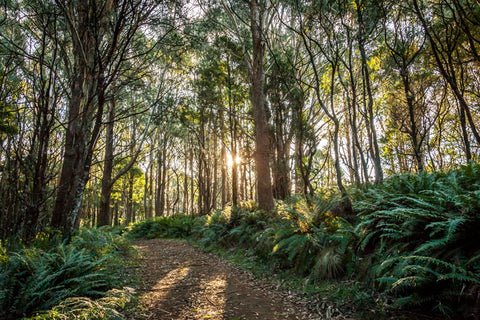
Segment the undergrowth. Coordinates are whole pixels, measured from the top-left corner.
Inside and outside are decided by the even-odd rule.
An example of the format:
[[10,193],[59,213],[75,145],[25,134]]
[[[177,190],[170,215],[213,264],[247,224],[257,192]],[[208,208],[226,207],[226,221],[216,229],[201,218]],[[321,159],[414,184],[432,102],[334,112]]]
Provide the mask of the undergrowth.
[[177,216],[165,217],[157,217],[143,221],[129,228],[128,237],[133,238],[145,238],[149,239],[162,237],[167,238],[184,238],[191,235],[192,229],[196,221],[194,216],[178,215]]
[[460,315],[465,318],[472,318],[479,313],[480,297],[480,235],[478,231],[480,227],[480,165],[470,165],[445,173],[424,173],[417,175],[406,174],[393,177],[382,186],[377,186],[357,195],[355,204],[362,221],[356,226],[356,232],[360,237],[359,246],[361,255],[373,258],[369,272],[370,280],[377,280],[373,284],[386,291],[394,298],[395,305],[402,308],[427,308],[446,317]]
[[[92,311],[103,304],[108,309],[108,305],[105,300],[112,301],[112,294],[119,291],[110,291],[115,288],[120,289],[126,285],[123,274],[124,269],[118,267],[124,265],[125,256],[133,254],[133,249],[124,237],[99,230],[86,229],[80,231],[69,243],[63,242],[56,238],[50,239],[45,236],[41,235],[28,247],[12,246],[10,250],[0,249],[0,319],[18,319],[32,316],[37,313],[42,313],[34,319],[75,319],[67,315],[67,309],[76,310],[86,310],[87,301],[91,301]],[[97,319],[89,317],[77,317],[77,319]],[[78,307],[83,300],[83,308]]]
[[135,297],[133,289],[126,287],[122,289],[112,289],[106,292],[103,297],[97,299],[93,299],[86,297],[70,297],[63,301],[47,312],[36,315],[28,320],[59,320],[74,319],[97,320],[109,319],[110,320],[124,319],[123,314],[118,311],[125,308]]

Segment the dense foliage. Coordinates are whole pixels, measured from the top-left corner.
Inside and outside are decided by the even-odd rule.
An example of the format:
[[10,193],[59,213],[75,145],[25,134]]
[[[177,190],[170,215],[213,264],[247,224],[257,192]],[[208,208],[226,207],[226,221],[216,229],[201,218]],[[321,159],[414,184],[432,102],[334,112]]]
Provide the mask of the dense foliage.
[[356,204],[362,222],[355,229],[361,238],[359,244],[362,254],[372,257],[371,275],[396,297],[396,302],[400,305],[409,305],[428,306],[442,313],[451,314],[461,311],[468,314],[478,312],[478,304],[480,297],[480,237],[478,233],[480,225],[480,165],[471,165],[446,173],[424,173],[417,175],[403,175],[392,177],[382,186],[377,186],[360,195]]
[[[84,307],[80,308],[78,303],[103,297],[107,291],[107,296],[98,302],[97,306],[103,305],[104,312],[112,312],[113,308],[108,308],[108,304],[117,303],[121,300],[125,301],[128,292],[120,290],[114,291],[108,291],[114,288],[122,288],[125,284],[124,269],[118,266],[125,265],[123,259],[134,251],[123,237],[99,230],[82,230],[68,244],[59,240],[51,240],[38,238],[35,243],[28,247],[19,247],[8,250],[4,248],[0,251],[0,319],[17,319],[54,308],[50,312],[44,315],[40,315],[35,319],[56,319],[73,310],[82,310],[87,313],[93,310]],[[94,301],[91,305],[96,306]]]
[[448,317],[455,315],[465,318],[473,317],[478,311],[480,276],[480,238],[477,231],[480,226],[480,165],[470,165],[448,172],[397,175],[389,179],[381,186],[371,186],[365,190],[351,190],[358,219],[353,224],[332,215],[340,200],[332,195],[319,196],[314,199],[296,198],[277,203],[275,215],[258,210],[250,203],[196,218],[180,216],[145,221],[133,226],[129,234],[134,237],[190,237],[206,248],[228,248],[243,249],[246,254],[278,271],[289,270],[306,279],[308,283],[320,283],[325,279],[355,279],[363,284],[365,290],[382,291],[384,307],[428,311]]
[[[52,228],[61,230],[67,238],[81,226],[125,225],[148,217],[178,214],[204,214],[246,201],[257,201],[260,208],[271,210],[274,200],[288,200],[292,194],[307,196],[336,187],[343,197],[347,195],[346,185],[381,184],[384,178],[398,174],[448,170],[479,159],[480,141],[479,125],[480,7],[478,0],[310,0],[306,1],[174,0],[7,0],[0,5],[0,240],[17,235],[24,241],[33,241],[37,234]],[[351,213],[350,201],[344,197],[345,217]]]

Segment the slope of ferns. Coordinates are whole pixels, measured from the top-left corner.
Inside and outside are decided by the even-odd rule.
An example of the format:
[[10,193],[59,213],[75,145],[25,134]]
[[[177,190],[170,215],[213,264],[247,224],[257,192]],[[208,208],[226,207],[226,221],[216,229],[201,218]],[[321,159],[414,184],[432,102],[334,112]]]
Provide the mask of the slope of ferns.
[[99,230],[83,230],[67,244],[56,239],[40,238],[31,246],[6,249],[0,246],[0,319],[19,319],[37,314],[35,319],[57,319],[80,318],[73,315],[99,313],[107,316],[97,317],[89,316],[81,319],[115,319],[106,315],[115,315],[119,304],[124,305],[132,296],[128,289],[122,289],[124,284],[122,275],[125,257],[133,253],[132,248],[123,237]]
[[361,221],[355,229],[360,238],[359,243],[360,254],[373,257],[369,276],[378,281],[377,285],[391,293],[395,298],[398,305],[429,307],[443,314],[461,313],[467,316],[477,314],[480,300],[480,215],[480,166],[468,166],[446,173],[423,173],[419,175],[402,175],[391,178],[384,185],[372,188],[367,192],[357,194],[355,205]]

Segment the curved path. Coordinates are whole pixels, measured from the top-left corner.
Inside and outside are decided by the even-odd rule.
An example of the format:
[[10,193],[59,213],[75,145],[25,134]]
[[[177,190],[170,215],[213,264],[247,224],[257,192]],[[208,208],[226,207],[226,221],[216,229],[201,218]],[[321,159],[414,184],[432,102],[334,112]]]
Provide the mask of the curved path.
[[197,319],[246,320],[260,319],[265,320],[322,319],[310,312],[305,304],[286,292],[277,290],[270,285],[256,279],[251,275],[236,268],[212,254],[205,253],[180,241],[154,239],[137,241],[136,244],[142,255],[143,260],[139,271],[142,282],[140,293],[140,309],[132,319],[179,320]]

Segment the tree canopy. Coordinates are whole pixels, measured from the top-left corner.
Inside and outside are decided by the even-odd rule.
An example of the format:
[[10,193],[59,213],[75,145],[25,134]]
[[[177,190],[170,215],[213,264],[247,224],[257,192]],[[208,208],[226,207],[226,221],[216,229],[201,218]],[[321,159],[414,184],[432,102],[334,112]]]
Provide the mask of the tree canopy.
[[310,196],[335,188],[344,200],[335,213],[348,218],[352,214],[349,190],[383,182],[384,178],[395,174],[447,170],[478,160],[480,141],[479,129],[480,7],[477,0],[344,1],[281,1],[249,0],[187,1],[105,0],[58,1],[15,0],[2,2],[0,14],[0,239],[16,235],[27,240],[52,227],[67,237],[81,225],[120,225],[151,217],[175,214],[207,214],[213,210],[251,200],[267,211],[273,209],[275,200],[283,200],[295,194]]

